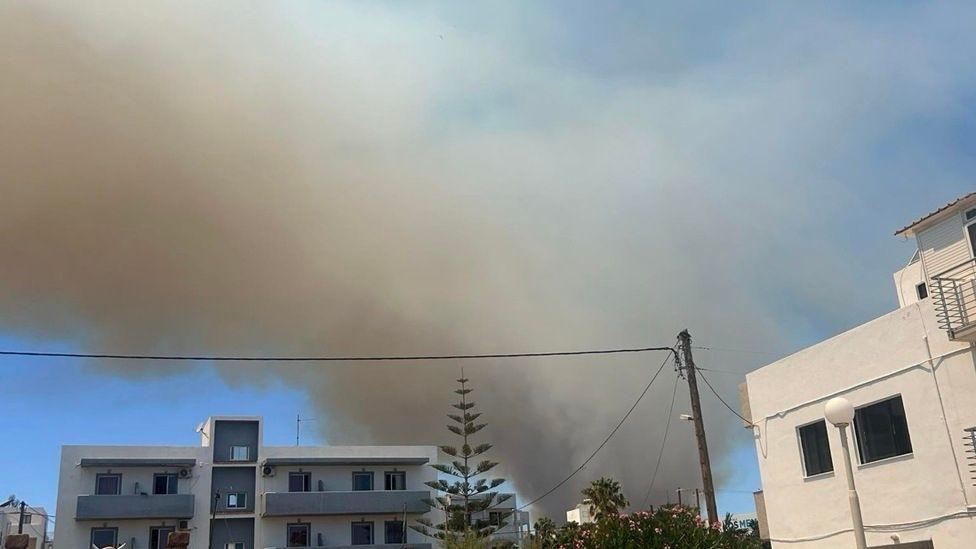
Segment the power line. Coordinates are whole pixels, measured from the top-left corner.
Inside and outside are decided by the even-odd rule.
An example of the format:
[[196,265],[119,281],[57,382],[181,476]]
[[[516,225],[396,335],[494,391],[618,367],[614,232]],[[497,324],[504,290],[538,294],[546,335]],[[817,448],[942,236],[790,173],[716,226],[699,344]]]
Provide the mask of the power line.
[[641,505],[641,509],[645,508],[648,499],[652,491],[661,463],[672,421],[672,417],[676,396],[677,385],[680,378],[676,374],[669,411],[667,417],[666,428],[657,460],[654,471],[652,475],[650,483],[645,493]]
[[753,354],[766,355],[778,355],[779,353],[768,351],[762,351],[741,349],[717,347],[703,346],[692,346],[693,349],[712,351]]
[[563,485],[585,468],[585,467],[610,440],[631,414],[646,394],[665,366],[674,355],[674,350],[669,347],[665,349],[672,353],[667,356],[628,411],[621,419],[605,439],[582,464],[566,477],[541,495],[517,508],[519,511],[545,498]]
[[706,384],[706,385],[721,403],[732,413],[743,421],[750,426],[754,426],[754,423],[748,420],[741,415],[730,406],[718,393],[710,383],[706,377],[702,373],[701,377]]
[[671,347],[641,347],[639,348],[620,348],[568,351],[508,353],[480,354],[431,355],[354,356],[236,356],[214,355],[153,355],[131,354],[78,353],[60,352],[0,350],[0,356],[49,357],[126,360],[179,361],[193,361],[314,362],[386,361],[450,360],[564,356],[636,353],[655,351],[673,351]]

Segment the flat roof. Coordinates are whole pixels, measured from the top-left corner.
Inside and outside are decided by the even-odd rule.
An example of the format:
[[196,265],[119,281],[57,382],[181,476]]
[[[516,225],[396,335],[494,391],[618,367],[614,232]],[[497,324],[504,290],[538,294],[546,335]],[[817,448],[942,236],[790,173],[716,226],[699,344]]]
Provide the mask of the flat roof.
[[429,458],[425,457],[294,457],[283,457],[279,458],[266,458],[261,465],[302,466],[331,465],[336,466],[408,465],[421,465],[429,462]]
[[82,458],[80,462],[80,467],[148,467],[152,466],[159,467],[192,467],[196,465],[196,458]]
[[971,192],[954,200],[931,212],[917,219],[894,233],[897,236],[907,233],[917,226],[940,214],[946,210],[960,203],[976,196],[976,192]]

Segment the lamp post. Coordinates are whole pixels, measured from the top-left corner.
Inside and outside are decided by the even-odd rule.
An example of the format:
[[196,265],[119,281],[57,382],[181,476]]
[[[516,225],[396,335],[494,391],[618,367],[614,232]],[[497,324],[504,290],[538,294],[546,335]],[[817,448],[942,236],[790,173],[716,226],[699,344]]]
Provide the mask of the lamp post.
[[849,401],[838,396],[828,401],[825,406],[825,416],[828,421],[839,429],[847,480],[849,501],[853,524],[853,530],[857,549],[866,549],[866,543],[865,534],[858,495],[855,486],[849,446],[847,436],[847,427],[852,423],[854,416],[854,409]]

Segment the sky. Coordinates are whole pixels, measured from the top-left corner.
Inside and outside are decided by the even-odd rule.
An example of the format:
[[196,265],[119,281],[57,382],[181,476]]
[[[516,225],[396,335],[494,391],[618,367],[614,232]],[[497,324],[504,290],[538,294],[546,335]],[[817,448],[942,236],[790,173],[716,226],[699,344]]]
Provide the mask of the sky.
[[[37,1],[0,5],[0,72],[0,144],[0,342],[8,349],[191,354],[446,354],[671,345],[682,327],[692,332],[702,367],[726,370],[709,378],[733,405],[741,374],[897,307],[891,275],[911,257],[913,244],[893,238],[894,229],[972,189],[975,81],[971,33],[976,7],[966,3],[762,3],[400,2],[168,3],[162,7]],[[23,454],[1,456],[0,491],[54,509],[59,444],[193,444],[195,425],[210,414],[263,414],[268,444],[293,444],[295,414],[309,415],[308,443],[441,443],[458,363],[361,364],[324,366],[103,362],[0,358],[0,400],[14,417],[4,434],[18,438]],[[523,501],[543,492],[589,455],[623,414],[664,357],[639,356],[493,361],[467,367],[500,470]],[[667,367],[636,412],[586,470],[532,509],[559,519],[590,479],[614,475],[632,501],[642,501],[665,431],[675,374]],[[747,511],[759,482],[751,436],[706,392],[704,404],[722,511]],[[699,483],[688,423],[674,419],[650,504],[667,501],[666,491]],[[679,386],[676,414],[688,410],[687,397]]]

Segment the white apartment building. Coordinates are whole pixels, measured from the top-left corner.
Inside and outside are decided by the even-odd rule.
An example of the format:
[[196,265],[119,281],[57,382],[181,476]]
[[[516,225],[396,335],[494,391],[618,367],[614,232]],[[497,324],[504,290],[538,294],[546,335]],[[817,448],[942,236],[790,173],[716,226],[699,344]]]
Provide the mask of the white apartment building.
[[100,548],[126,543],[126,549],[164,549],[168,533],[178,530],[190,531],[190,549],[249,549],[297,547],[348,547],[431,548],[431,541],[405,526],[430,511],[423,500],[432,496],[425,482],[436,479],[436,472],[428,464],[437,462],[436,446],[263,446],[261,417],[211,417],[199,427],[201,446],[64,446],[62,450],[54,549],[91,549],[92,544]]
[[876,319],[750,373],[740,390],[744,416],[752,420],[763,490],[759,505],[762,525],[775,548],[822,548],[855,547],[839,430],[824,420],[824,406],[828,399],[842,395],[855,406],[854,424],[848,429],[855,478],[869,547],[960,549],[976,547],[976,455],[974,451],[976,420],[976,233],[976,196],[973,192],[917,220],[895,234],[915,240],[918,249],[907,266],[893,275],[900,308]]
[[47,532],[49,520],[47,511],[42,507],[26,506],[23,513],[23,523],[21,527],[21,510],[19,505],[9,502],[0,504],[0,549],[4,549],[4,542],[8,534],[17,534],[20,529],[23,533],[29,536],[28,549],[47,549],[50,542]]

